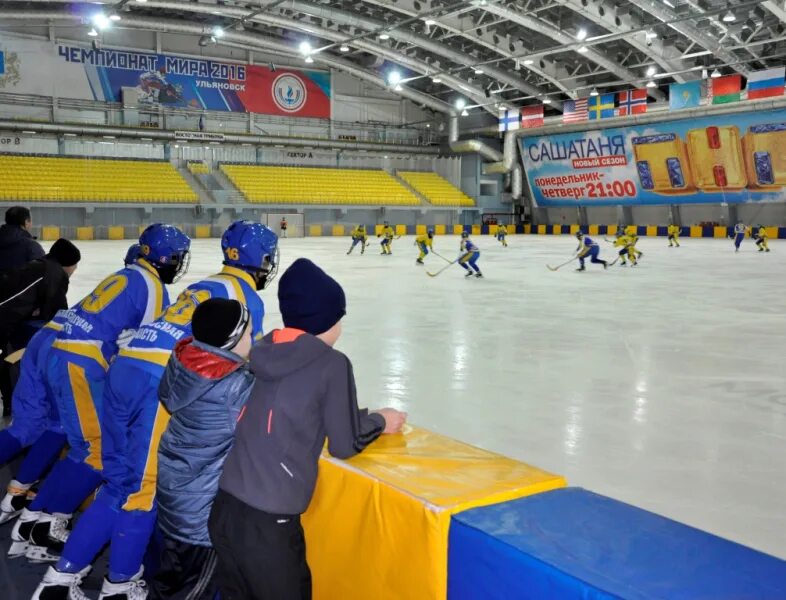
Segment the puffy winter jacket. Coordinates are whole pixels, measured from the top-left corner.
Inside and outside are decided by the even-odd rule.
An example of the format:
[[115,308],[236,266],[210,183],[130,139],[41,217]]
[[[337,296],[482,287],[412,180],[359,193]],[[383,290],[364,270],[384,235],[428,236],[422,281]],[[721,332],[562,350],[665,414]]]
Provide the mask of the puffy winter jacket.
[[42,247],[28,231],[18,226],[14,225],[5,224],[0,227],[0,271],[17,268],[32,260],[43,258],[45,253]]
[[207,522],[224,461],[232,445],[236,422],[251,392],[254,379],[244,360],[235,354],[188,338],[178,343],[171,357],[159,388],[159,398],[172,415],[160,442],[157,485],[158,515],[159,526],[166,536],[187,543],[203,546],[210,546]]

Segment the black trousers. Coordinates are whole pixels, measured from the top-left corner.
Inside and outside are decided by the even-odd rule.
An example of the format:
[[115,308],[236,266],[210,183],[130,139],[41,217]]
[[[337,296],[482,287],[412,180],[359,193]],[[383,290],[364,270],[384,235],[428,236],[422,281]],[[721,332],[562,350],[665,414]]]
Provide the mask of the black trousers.
[[154,577],[149,580],[150,597],[154,600],[212,600],[218,596],[218,585],[216,573],[217,557],[213,548],[189,544],[163,536],[161,543],[159,568]]
[[218,557],[218,577],[221,600],[310,600],[312,595],[311,574],[306,561],[305,540],[299,515],[276,515],[257,510],[225,492],[219,491],[212,508],[209,523],[210,536]]

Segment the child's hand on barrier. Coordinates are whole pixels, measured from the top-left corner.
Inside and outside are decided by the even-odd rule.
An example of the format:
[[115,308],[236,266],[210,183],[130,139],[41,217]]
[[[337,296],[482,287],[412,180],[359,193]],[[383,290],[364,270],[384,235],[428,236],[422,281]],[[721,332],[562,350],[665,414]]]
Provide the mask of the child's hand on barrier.
[[400,433],[402,428],[406,421],[408,415],[404,412],[391,408],[382,408],[375,412],[383,416],[386,424],[383,433],[386,434],[391,434]]

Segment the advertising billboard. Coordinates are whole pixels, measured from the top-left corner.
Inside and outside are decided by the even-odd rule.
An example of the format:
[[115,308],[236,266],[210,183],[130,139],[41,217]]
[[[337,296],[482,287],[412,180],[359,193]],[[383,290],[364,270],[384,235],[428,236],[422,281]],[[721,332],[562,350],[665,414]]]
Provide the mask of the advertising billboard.
[[523,137],[519,141],[523,164],[534,201],[542,207],[766,202],[786,200],[786,110],[729,114],[624,127],[601,129],[553,135]]

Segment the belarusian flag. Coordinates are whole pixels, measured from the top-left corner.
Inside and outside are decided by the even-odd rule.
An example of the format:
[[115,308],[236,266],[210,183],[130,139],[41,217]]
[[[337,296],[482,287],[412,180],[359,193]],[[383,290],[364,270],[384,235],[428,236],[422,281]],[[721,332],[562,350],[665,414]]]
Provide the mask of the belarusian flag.
[[722,104],[740,101],[741,95],[741,75],[737,74],[716,78],[712,78],[708,95],[711,99],[711,104]]

